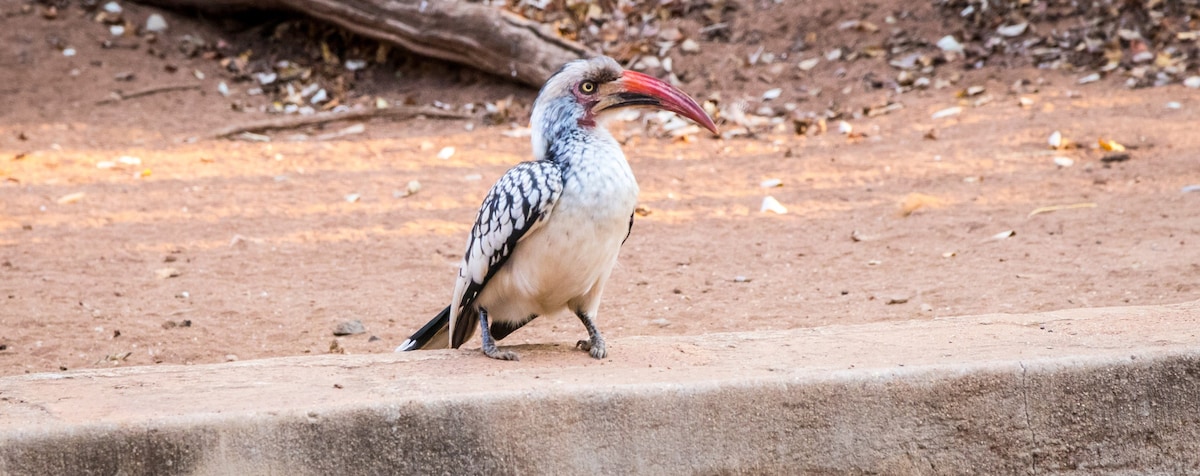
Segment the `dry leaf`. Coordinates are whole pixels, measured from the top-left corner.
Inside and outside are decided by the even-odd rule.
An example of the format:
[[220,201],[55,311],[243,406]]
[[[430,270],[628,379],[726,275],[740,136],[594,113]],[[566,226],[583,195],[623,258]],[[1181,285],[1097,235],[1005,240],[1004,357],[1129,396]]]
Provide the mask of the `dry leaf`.
[[1115,141],[1102,138],[1098,140],[1099,147],[1105,151],[1122,152],[1126,150],[1125,146]]

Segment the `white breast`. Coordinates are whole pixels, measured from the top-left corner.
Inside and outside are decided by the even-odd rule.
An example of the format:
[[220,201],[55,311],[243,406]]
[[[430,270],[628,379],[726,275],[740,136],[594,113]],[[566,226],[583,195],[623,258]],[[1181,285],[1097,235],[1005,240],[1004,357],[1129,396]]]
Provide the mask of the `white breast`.
[[596,285],[606,280],[616,262],[622,242],[628,234],[630,216],[637,204],[638,186],[631,170],[614,140],[610,146],[600,141],[600,147],[585,147],[566,166],[563,190],[551,216],[543,226],[520,242],[505,265],[484,288],[477,301],[495,320],[522,321],[532,315],[541,315],[561,311],[572,300],[583,296]]

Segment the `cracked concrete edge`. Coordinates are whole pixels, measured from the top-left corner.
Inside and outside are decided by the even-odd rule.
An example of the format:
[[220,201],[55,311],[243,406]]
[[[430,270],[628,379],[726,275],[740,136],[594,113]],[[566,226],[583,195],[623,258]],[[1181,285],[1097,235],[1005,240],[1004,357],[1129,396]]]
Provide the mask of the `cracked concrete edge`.
[[927,367],[896,372],[850,371],[819,378],[762,378],[716,385],[637,385],[608,390],[578,389],[529,395],[506,393],[487,398],[470,397],[402,401],[243,415],[206,414],[133,424],[105,423],[24,431],[0,436],[0,474],[460,474],[671,473],[716,474],[878,473],[889,474],[1125,474],[1200,473],[1200,353],[1175,352],[1121,357],[1047,359],[974,365],[967,368]]

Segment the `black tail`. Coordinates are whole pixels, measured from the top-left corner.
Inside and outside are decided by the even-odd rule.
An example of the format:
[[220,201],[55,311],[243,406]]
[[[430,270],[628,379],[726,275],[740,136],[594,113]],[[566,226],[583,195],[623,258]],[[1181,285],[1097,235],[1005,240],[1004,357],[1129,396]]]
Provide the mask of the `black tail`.
[[397,348],[397,351],[408,351],[429,348],[448,348],[448,342],[446,335],[448,328],[450,311],[450,307],[448,306],[438,314],[424,326],[416,332]]

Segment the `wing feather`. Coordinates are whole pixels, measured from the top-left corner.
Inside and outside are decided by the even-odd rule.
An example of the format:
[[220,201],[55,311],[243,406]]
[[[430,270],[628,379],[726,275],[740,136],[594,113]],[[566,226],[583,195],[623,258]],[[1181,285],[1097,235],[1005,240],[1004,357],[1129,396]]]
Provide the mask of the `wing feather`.
[[511,169],[494,184],[482,204],[470,234],[451,305],[449,324],[450,344],[452,348],[457,348],[472,336],[478,323],[478,315],[472,304],[497,271],[501,269],[520,241],[543,224],[549,218],[562,191],[562,175],[560,167],[550,161],[523,162]]

